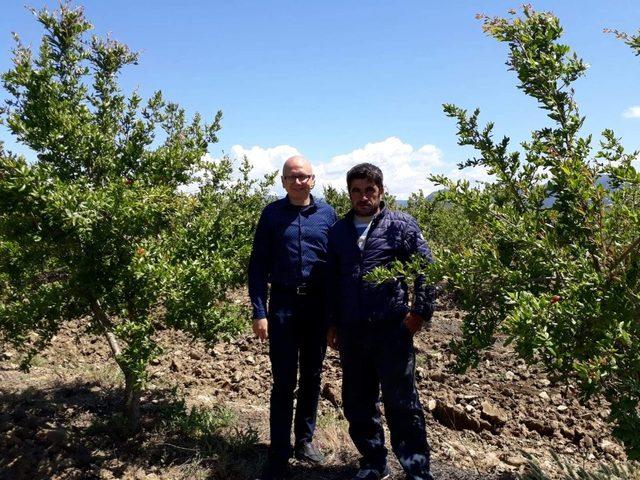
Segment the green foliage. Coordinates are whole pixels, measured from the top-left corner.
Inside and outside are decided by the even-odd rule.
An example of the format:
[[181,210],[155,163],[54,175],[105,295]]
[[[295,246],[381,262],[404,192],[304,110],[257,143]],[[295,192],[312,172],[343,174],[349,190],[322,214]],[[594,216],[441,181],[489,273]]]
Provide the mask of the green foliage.
[[339,218],[343,217],[351,208],[351,203],[348,195],[346,191],[342,190],[340,191],[335,188],[331,186],[325,186],[323,189],[323,196],[326,202],[332,206],[335,210]]
[[400,208],[396,198],[395,195],[394,195],[389,192],[385,191],[383,199],[387,209],[396,210]]
[[259,439],[258,431],[251,427],[241,427],[234,425],[236,420],[235,415],[231,410],[223,406],[215,406],[210,408],[200,407],[194,407],[188,408],[184,399],[179,397],[174,390],[169,398],[169,402],[163,406],[161,413],[163,420],[162,428],[165,432],[188,440],[195,448],[185,448],[193,451],[200,457],[214,459],[214,469],[218,478],[246,478],[253,477],[258,474],[261,459],[256,453],[255,449]]
[[243,306],[231,302],[227,295],[230,289],[245,285],[253,233],[257,219],[255,213],[261,211],[267,201],[267,191],[273,180],[273,175],[260,183],[249,179],[250,167],[246,159],[240,168],[240,178],[230,179],[233,172],[231,160],[224,158],[217,165],[216,178],[205,183],[198,195],[185,199],[183,208],[175,217],[175,224],[164,236],[152,239],[142,247],[145,254],[138,257],[139,263],[135,266],[142,272],[148,272],[156,281],[156,287],[163,293],[163,304],[166,310],[165,321],[170,326],[187,331],[207,341],[226,339],[240,332],[246,322],[247,314]]
[[[576,469],[565,463],[554,453],[554,452],[550,452],[562,472],[560,478],[563,480],[636,480],[640,479],[640,467],[637,463],[631,462],[624,464],[613,464],[601,466],[598,470],[590,472],[581,467]],[[524,480],[549,480],[551,477],[545,473],[538,463],[530,459],[525,474],[520,477]],[[559,477],[555,476],[553,478]]]
[[163,428],[168,430],[177,431],[189,438],[211,437],[220,433],[221,430],[232,425],[235,419],[234,413],[229,409],[223,406],[216,406],[211,408],[195,407],[188,408],[184,399],[178,396],[174,389],[167,404],[162,407],[160,414],[163,421]]
[[404,210],[416,219],[424,236],[428,241],[430,247],[434,253],[435,258],[440,258],[440,253],[446,249],[456,251],[460,251],[467,245],[474,233],[474,228],[460,207],[449,203],[444,200],[443,191],[426,197],[423,191],[411,194]]
[[[551,125],[532,132],[531,139],[510,152],[509,138],[494,139],[493,124],[479,126],[479,109],[472,113],[453,105],[444,105],[445,114],[457,121],[459,144],[473,147],[480,155],[462,163],[459,168],[477,166],[485,168],[496,180],[478,188],[439,176],[430,179],[444,188],[441,199],[460,211],[473,233],[462,243],[453,238],[451,246],[444,245],[437,262],[425,270],[431,282],[443,281],[446,289],[455,293],[465,313],[462,340],[456,343],[459,369],[478,363],[480,350],[492,344],[500,332],[525,361],[541,363],[549,372],[578,383],[584,396],[602,393],[610,403],[615,435],[624,442],[631,457],[640,456],[640,327],[640,211],[638,207],[640,176],[631,163],[638,153],[626,153],[612,131],[604,130],[598,149],[592,146],[590,137],[581,137],[579,131],[584,121],[575,102],[572,83],[586,72],[586,64],[559,41],[562,31],[558,19],[549,13],[540,13],[525,5],[522,16],[509,19],[482,17],[486,33],[509,46],[508,66],[517,74],[520,89],[536,100],[547,113]],[[420,265],[409,265],[405,269],[420,269]]]
[[[240,309],[227,301],[228,290],[243,285],[256,212],[262,208],[272,177],[260,182],[249,181],[247,161],[241,166],[238,180],[230,161],[205,162],[208,144],[217,141],[221,112],[208,124],[197,113],[191,120],[177,104],[166,102],[158,91],[145,104],[136,92],[125,96],[117,82],[122,67],[137,63],[138,56],[116,40],[85,37],[91,26],[80,9],[63,2],[58,12],[34,11],[45,32],[37,55],[16,38],[13,68],[1,77],[8,96],[1,118],[15,138],[38,156],[30,161],[0,149],[0,337],[25,353],[23,366],[50,341],[65,320],[90,314],[91,328],[104,333],[125,376],[127,389],[134,400],[145,380],[147,363],[159,350],[152,335],[158,322],[187,331],[210,341],[238,332],[242,318]],[[194,196],[182,192],[183,186],[198,181],[204,185]]]
[[629,36],[628,35],[627,39],[626,43],[632,48],[636,55],[640,55],[640,29],[635,35]]
[[623,41],[634,51],[635,55],[640,55],[640,30],[634,35],[630,35],[624,32],[616,30],[609,29],[605,29],[605,33],[611,33],[615,34],[617,38],[621,39]]

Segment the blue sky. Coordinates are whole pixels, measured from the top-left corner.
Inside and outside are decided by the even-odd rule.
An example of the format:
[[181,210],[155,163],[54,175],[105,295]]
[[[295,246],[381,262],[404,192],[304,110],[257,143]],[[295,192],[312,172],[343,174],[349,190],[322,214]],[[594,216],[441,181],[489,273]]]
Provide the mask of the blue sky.
[[[527,139],[530,131],[548,123],[536,104],[515,88],[516,76],[505,67],[507,46],[485,36],[475,14],[503,15],[518,2],[461,0],[445,2],[421,1],[206,1],[202,0],[108,1],[87,0],[81,4],[99,36],[108,33],[141,53],[140,65],[128,68],[121,79],[126,91],[137,87],[146,98],[157,89],[192,113],[197,111],[211,119],[219,108],[225,113],[219,143],[210,147],[210,156],[249,154],[258,174],[280,167],[283,158],[298,151],[312,159],[321,184],[342,185],[346,168],[356,162],[369,159],[382,165],[390,191],[402,198],[419,188],[432,189],[425,176],[431,172],[459,175],[454,164],[472,155],[472,150],[456,146],[455,123],[443,115],[441,104],[448,101],[469,109],[480,107],[483,120],[496,122],[496,133],[509,135],[515,142]],[[559,16],[565,29],[564,40],[591,66],[586,77],[575,83],[577,100],[586,118],[585,133],[596,133],[611,127],[630,150],[640,148],[640,116],[628,118],[623,114],[640,105],[640,61],[623,43],[601,32],[605,27],[634,32],[640,27],[640,4],[637,0],[601,1],[590,0],[532,1],[536,10],[550,10]],[[0,21],[0,71],[10,69],[11,30],[19,33],[25,43],[37,44],[42,31],[24,6],[25,0],[3,0]],[[0,138],[17,151],[7,131],[0,126]],[[39,0],[30,5],[55,7],[57,2]],[[482,172],[465,172],[461,175],[482,178]]]

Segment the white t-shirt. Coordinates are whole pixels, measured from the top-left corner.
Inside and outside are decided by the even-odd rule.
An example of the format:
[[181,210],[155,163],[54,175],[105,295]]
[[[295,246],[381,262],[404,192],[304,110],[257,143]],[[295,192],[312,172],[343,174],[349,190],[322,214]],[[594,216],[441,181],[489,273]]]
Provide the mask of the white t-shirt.
[[358,234],[358,238],[357,243],[361,251],[364,249],[366,239],[371,223],[373,216],[369,216],[363,217],[354,215],[354,225]]

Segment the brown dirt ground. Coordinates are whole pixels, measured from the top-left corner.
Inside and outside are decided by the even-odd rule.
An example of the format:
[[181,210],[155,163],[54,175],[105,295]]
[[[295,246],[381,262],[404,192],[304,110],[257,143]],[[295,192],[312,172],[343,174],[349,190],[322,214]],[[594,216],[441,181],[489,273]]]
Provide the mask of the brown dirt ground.
[[[165,351],[150,367],[150,381],[143,400],[143,432],[126,440],[114,433],[114,425],[108,421],[118,412],[121,378],[102,338],[82,333],[82,321],[69,322],[27,374],[18,370],[16,353],[0,347],[0,479],[213,479],[228,480],[253,478],[265,456],[268,439],[268,405],[270,376],[267,346],[246,334],[231,342],[218,344],[211,349],[179,332],[158,331],[158,338]],[[498,345],[487,351],[479,367],[459,376],[448,371],[453,359],[448,343],[459,334],[460,312],[442,309],[435,314],[433,329],[416,336],[417,380],[426,417],[436,479],[508,479],[525,470],[526,456],[531,455],[549,472],[556,475],[560,469],[551,456],[555,453],[563,462],[590,470],[599,465],[626,460],[607,423],[608,407],[601,398],[581,403],[573,386],[558,384],[539,369],[515,359],[512,349]],[[328,456],[327,465],[319,469],[293,464],[293,479],[326,480],[348,478],[354,472],[357,456],[347,434],[346,423],[340,409],[340,372],[337,354],[330,352],[326,358],[317,439]],[[158,412],[169,400],[174,386],[190,406],[224,406],[234,412],[235,422],[218,437],[216,454],[206,457],[196,440],[159,428]],[[246,450],[234,449],[235,441],[249,430],[259,434],[259,443]],[[393,478],[403,478],[396,460],[392,458]]]

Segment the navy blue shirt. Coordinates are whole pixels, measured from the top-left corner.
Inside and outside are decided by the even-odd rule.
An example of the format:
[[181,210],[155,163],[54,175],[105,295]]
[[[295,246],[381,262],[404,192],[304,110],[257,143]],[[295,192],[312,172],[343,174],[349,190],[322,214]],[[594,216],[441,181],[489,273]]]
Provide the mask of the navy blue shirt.
[[304,284],[310,284],[322,289],[324,282],[328,235],[329,227],[338,220],[333,208],[326,203],[311,196],[311,203],[306,206],[296,206],[290,203],[288,197],[273,202],[266,206],[262,213],[257,226],[248,270],[249,294],[251,299],[254,319],[266,317],[267,284],[271,283],[284,287],[293,287]]

